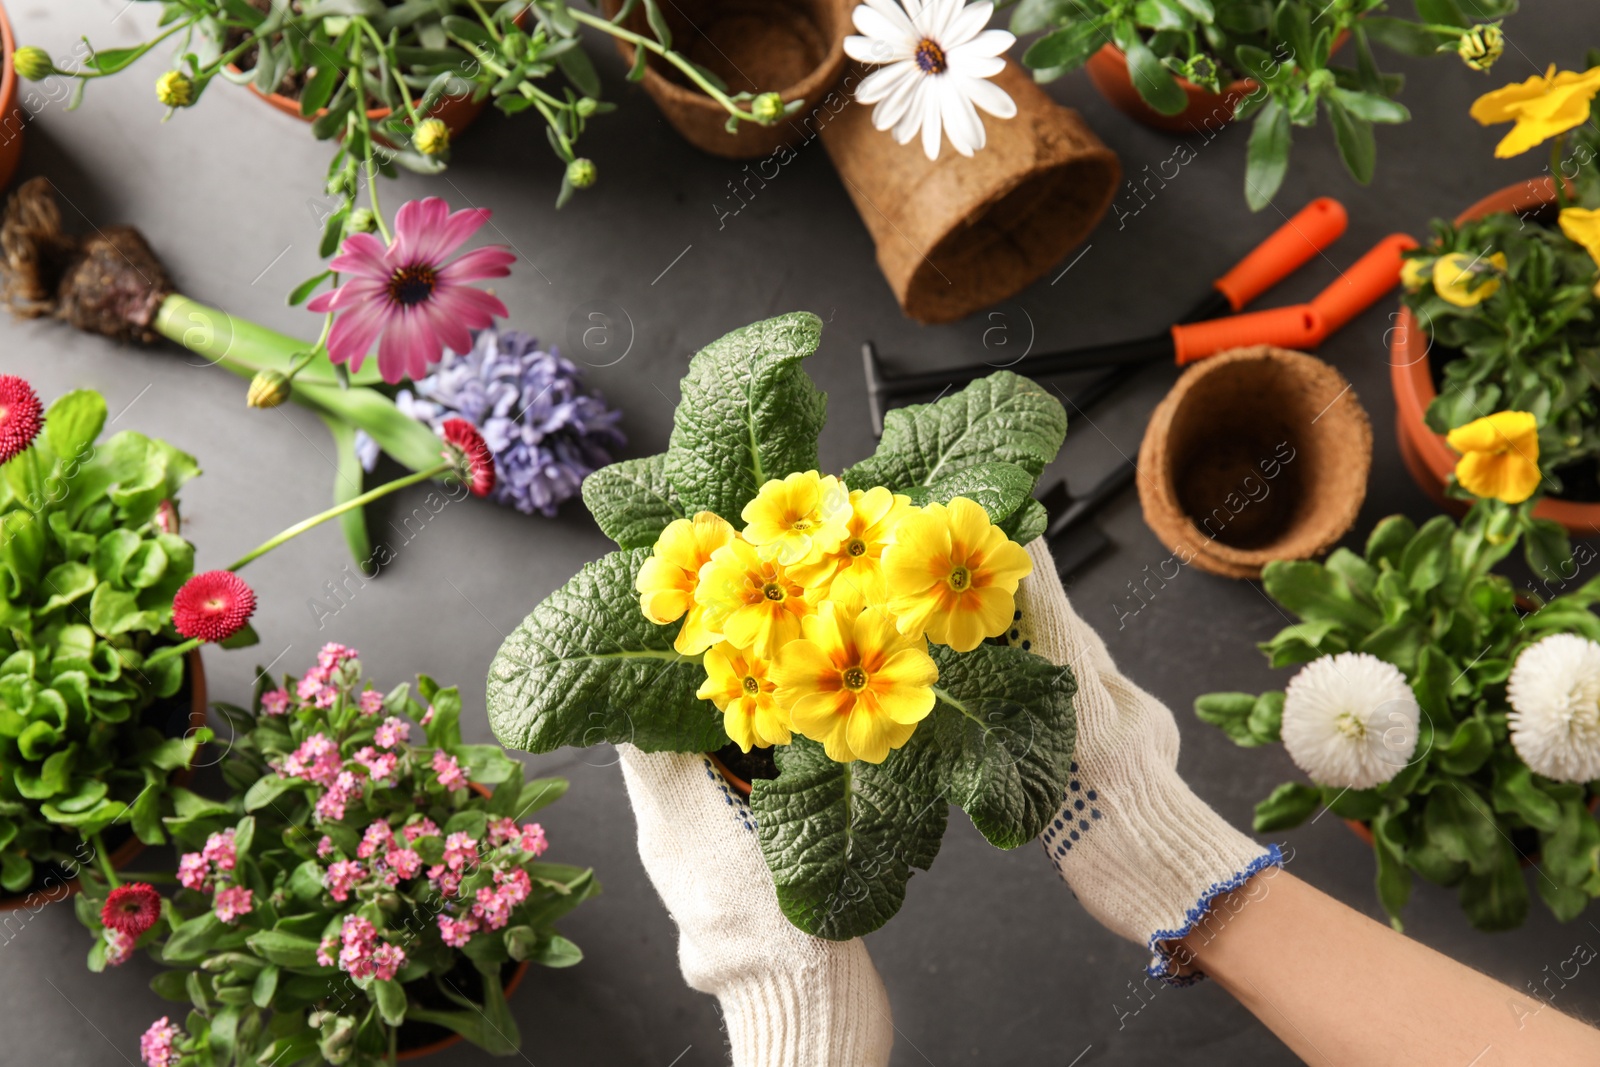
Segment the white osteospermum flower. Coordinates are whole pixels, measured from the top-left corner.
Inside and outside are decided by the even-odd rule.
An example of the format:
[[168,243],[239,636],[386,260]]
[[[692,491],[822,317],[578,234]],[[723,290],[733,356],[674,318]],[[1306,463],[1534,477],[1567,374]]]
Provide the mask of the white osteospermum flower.
[[1018,110],[1008,93],[988,81],[1005,67],[1004,53],[1016,40],[1010,32],[985,28],[993,12],[993,2],[985,0],[963,7],[963,0],[901,0],[867,0],[853,11],[853,23],[863,36],[847,36],[843,49],[853,60],[883,65],[863,80],[855,92],[859,103],[876,104],[872,118],[877,130],[892,130],[897,143],[906,144],[920,131],[927,159],[937,160],[943,132],[957,152],[969,157],[986,144],[986,132],[976,107],[1000,119],[1010,119]]
[[1520,758],[1535,772],[1558,781],[1586,782],[1600,777],[1600,644],[1575,634],[1553,634],[1520,653],[1508,682],[1508,699],[1513,709],[1508,716],[1511,741]]
[[1322,657],[1306,665],[1288,683],[1280,733],[1290,758],[1316,782],[1341,788],[1367,789],[1392,779],[1414,754],[1418,738],[1419,706],[1403,674],[1396,667],[1369,654],[1348,652]]

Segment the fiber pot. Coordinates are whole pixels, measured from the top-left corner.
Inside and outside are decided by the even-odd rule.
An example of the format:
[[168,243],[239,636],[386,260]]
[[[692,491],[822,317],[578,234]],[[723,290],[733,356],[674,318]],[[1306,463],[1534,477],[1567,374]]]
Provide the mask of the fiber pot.
[[[1397,432],[1402,458],[1415,481],[1436,504],[1458,515],[1465,512],[1468,502],[1446,497],[1443,489],[1459,458],[1449,446],[1445,437],[1432,431],[1424,421],[1427,409],[1436,396],[1429,356],[1432,340],[1409,309],[1403,306],[1390,333],[1391,382],[1396,402]],[[1532,215],[1555,206],[1554,186],[1549,176],[1506,187],[1473,204],[1456,219],[1457,224],[1501,211]],[[1600,528],[1600,503],[1567,501],[1545,497],[1535,507],[1534,516],[1560,522],[1573,536],[1590,537]]]
[[1175,79],[1189,101],[1183,111],[1173,115],[1162,114],[1146,103],[1132,83],[1124,51],[1109,42],[1090,57],[1086,64],[1087,73],[1097,90],[1118,110],[1146,126],[1171,133],[1183,133],[1220,129],[1233,121],[1237,106],[1261,87],[1254,79],[1237,79],[1225,85],[1220,93],[1214,93],[1181,77]]
[[[42,884],[18,894],[0,894],[0,913],[26,908],[34,912],[47,904],[67,899],[81,890],[77,878],[66,878],[64,872],[50,872],[42,876]],[[187,726],[189,731],[198,730],[206,725],[207,693],[203,664],[198,649],[186,653],[187,681],[189,692]],[[110,860],[114,869],[122,870],[143,852],[145,846],[137,837],[130,834],[111,851]],[[173,772],[171,779],[177,785],[187,785],[192,777],[192,770],[186,768]],[[163,731],[170,734],[172,730],[163,726]]]
[[1015,295],[1055,265],[1094,228],[1110,204],[1122,175],[1118,159],[1074,112],[1055,103],[1011,61],[993,81],[1016,101],[1018,114],[1007,121],[984,115],[988,146],[966,159],[945,144],[937,161],[928,161],[917,140],[903,146],[871,123],[872,108],[855,103],[852,94],[863,73],[852,64],[821,120],[821,139],[876,244],[878,263],[905,315],[925,323],[947,323]]
[[3,58],[3,72],[0,76],[0,190],[9,183],[19,162],[23,146],[23,125],[25,117],[18,105],[19,82],[12,60],[16,45],[14,34],[4,8],[0,5],[0,54]]
[[1364,498],[1371,462],[1372,436],[1369,418],[1342,373],[1314,357],[1267,345],[1228,351],[1190,366],[1152,415],[1140,449],[1137,486],[1146,523],[1180,563],[1232,578],[1258,578],[1269,561],[1308,559],[1328,551],[1353,524]]
[[[843,40],[852,30],[849,14],[851,5],[843,0],[678,0],[661,6],[676,51],[720,77],[732,93],[778,91],[785,103],[802,100],[814,108],[838,81],[844,67]],[[698,89],[674,67],[653,54],[648,58],[642,83],[671,125],[690,143],[712,155],[737,159],[758,158],[808,137],[800,121],[782,120],[768,128],[741,121],[735,134],[726,130],[727,112]],[[649,34],[642,3],[634,8],[623,25],[636,33]],[[619,39],[616,44],[626,63],[634,63],[634,46]],[[603,9],[609,18],[621,8],[620,0],[604,0]]]

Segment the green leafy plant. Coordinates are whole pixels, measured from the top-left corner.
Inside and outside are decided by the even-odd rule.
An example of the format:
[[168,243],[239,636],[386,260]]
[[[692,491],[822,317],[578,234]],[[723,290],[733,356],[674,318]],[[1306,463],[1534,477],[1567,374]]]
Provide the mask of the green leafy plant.
[[[1110,44],[1124,53],[1132,83],[1146,103],[1164,115],[1182,114],[1190,102],[1178,79],[1186,79],[1214,93],[1235,80],[1250,79],[1257,83],[1230,115],[1208,117],[1208,121],[1253,118],[1245,183],[1246,200],[1254,211],[1270,203],[1287,173],[1293,127],[1311,127],[1324,115],[1332,128],[1339,153],[1350,174],[1363,185],[1371,181],[1377,160],[1373,125],[1409,122],[1410,112],[1395,100],[1403,79],[1379,71],[1371,48],[1374,42],[1409,55],[1455,52],[1474,69],[1487,70],[1504,46],[1497,22],[1477,26],[1479,20],[1497,20],[1516,11],[1517,0],[1415,0],[1418,22],[1388,16],[1386,0],[1050,0],[1020,0],[1011,27],[1019,35],[1049,30],[1026,51],[1023,62],[1043,81],[1079,68],[1099,49]],[[1356,66],[1334,66],[1330,61],[1348,38]]]
[[[754,519],[740,535],[731,524],[761,512],[790,484],[829,494],[902,493],[906,512],[947,502],[984,528],[999,523],[995,552],[1023,554],[1005,540],[1028,541],[1044,531],[1044,511],[1029,495],[1062,443],[1067,422],[1059,402],[1028,380],[1002,370],[934,403],[890,412],[878,452],[844,472],[837,487],[815,473],[826,402],[800,365],[819,343],[821,322],[797,312],[737,330],[699,352],[690,364],[667,453],[605,467],[585,480],[583,497],[603,530],[620,545],[543,601],[508,638],[491,666],[488,688],[490,723],[503,744],[536,752],[603,742],[630,743],[646,751],[716,752],[731,743],[718,705],[696,695],[714,665],[766,658],[765,651],[730,652],[731,638],[707,650],[677,651],[689,623],[656,624],[641,613],[641,593],[652,581],[643,571],[680,519],[722,531],[731,555],[713,555],[701,577],[731,560],[756,559]],[[992,640],[963,651],[935,643],[924,669],[937,671],[924,718],[870,755],[837,737],[807,738],[798,704],[792,710],[795,734],[751,738],[743,725],[733,734],[741,749],[772,745],[776,777],[754,780],[750,803],[781,907],[797,926],[819,936],[845,940],[881,926],[900,908],[912,870],[928,868],[937,853],[951,802],[960,805],[992,844],[1011,849],[1037,836],[1055,812],[1067,778],[1074,737],[1072,674],[1029,652]],[[790,713],[747,667],[742,691],[781,724]],[[908,660],[927,660],[922,630],[900,624]],[[855,618],[837,603],[816,603],[820,618]],[[791,580],[778,571],[763,596],[780,596]],[[765,567],[793,563],[768,544]],[[804,518],[793,527],[807,538],[820,529]],[[705,578],[710,595],[721,595],[720,578]],[[838,559],[813,549],[812,565]],[[770,655],[781,671],[786,647]],[[825,626],[805,634],[823,642]]]
[[[1322,808],[1370,827],[1377,865],[1377,896],[1397,927],[1416,875],[1459,890],[1460,903],[1473,925],[1486,930],[1512,929],[1525,919],[1530,900],[1520,863],[1537,853],[1539,894],[1559,919],[1574,919],[1600,891],[1600,828],[1587,807],[1593,786],[1551,779],[1531,770],[1511,741],[1507,683],[1520,652],[1551,634],[1574,634],[1600,641],[1600,620],[1590,609],[1600,601],[1600,579],[1544,601],[1531,595],[1520,598],[1508,577],[1491,572],[1522,540],[1529,564],[1557,589],[1574,574],[1563,528],[1531,517],[1532,502],[1513,508],[1495,501],[1479,501],[1459,524],[1441,515],[1418,527],[1405,516],[1391,516],[1374,527],[1363,554],[1340,548],[1325,561],[1269,563],[1262,576],[1267,595],[1300,620],[1260,646],[1275,667],[1306,664],[1343,653],[1366,653],[1399,670],[1419,708],[1414,750],[1401,750],[1384,781],[1365,789],[1299,782],[1283,784],[1256,808],[1255,829],[1266,833],[1297,826]],[[1242,747],[1260,747],[1284,736],[1285,691],[1264,694],[1212,693],[1196,700],[1196,713]]]
[[[79,917],[96,935],[90,967],[122,963],[137,944],[171,967],[152,981],[156,993],[190,1007],[182,1029],[163,1018],[145,1035],[174,1050],[171,1061],[198,1066],[266,1063],[390,1064],[399,1052],[455,1033],[496,1055],[514,1055],[521,1041],[506,1002],[505,984],[523,963],[563,968],[581,962],[582,951],[552,929],[555,922],[600,890],[592,871],[540,859],[548,845],[541,825],[519,822],[566,793],[562,778],[524,779],[522,767],[497,746],[463,744],[460,733],[461,695],[423,675],[384,694],[364,684],[355,651],[333,643],[323,648],[315,668],[273,690],[260,682],[251,710],[217,704],[234,737],[221,771],[229,793],[220,802],[189,795],[166,823],[176,843],[189,849],[179,864],[180,889],[155,910],[154,889],[90,880],[77,903]],[[143,894],[150,902],[147,929],[121,918],[123,901]]]
[[[1429,428],[1443,434],[1489,412],[1508,408],[1533,412],[1540,422],[1540,457],[1551,495],[1563,495],[1563,470],[1600,463],[1600,322],[1596,293],[1597,263],[1590,252],[1558,227],[1556,207],[1600,208],[1600,124],[1590,121],[1574,135],[1571,159],[1560,167],[1570,186],[1561,193],[1562,201],[1540,216],[1498,212],[1459,223],[1435,219],[1430,243],[1407,254],[1405,303],[1430,338],[1429,356],[1443,374],[1438,394],[1425,412]],[[1465,274],[1483,274],[1481,282],[1464,294],[1460,281]],[[1577,472],[1594,484],[1596,473]]]
[[[193,573],[193,547],[176,533],[178,487],[200,471],[194,459],[165,442],[128,430],[100,441],[108,410],[100,394],[80,389],[58,398],[44,414],[44,430],[0,468],[0,733],[0,885],[15,894],[35,884],[54,865],[75,869],[90,841],[101,862],[108,861],[105,839],[130,832],[148,845],[166,841],[161,817],[172,809],[172,773],[189,765],[208,731],[187,732],[189,708],[172,706],[185,681],[185,659],[160,653],[181,641],[171,624],[173,594]],[[9,397],[0,421],[15,414],[16,398]]]

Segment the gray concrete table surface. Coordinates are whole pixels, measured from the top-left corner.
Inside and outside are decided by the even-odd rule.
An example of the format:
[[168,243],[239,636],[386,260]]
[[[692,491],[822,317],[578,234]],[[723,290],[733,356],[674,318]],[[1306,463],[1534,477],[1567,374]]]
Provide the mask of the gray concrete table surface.
[[[1251,215],[1241,195],[1246,129],[1191,140],[1193,161],[1167,165],[1179,143],[1114,113],[1080,74],[1049,86],[1117,151],[1131,180],[1088,243],[1015,300],[950,327],[924,328],[902,318],[874,263],[871,241],[817,144],[742,202],[730,192],[744,165],[700,155],[677,137],[602,41],[594,50],[619,111],[593,121],[582,150],[598,163],[602,182],[559,212],[552,206],[561,169],[536,122],[488,113],[459,143],[444,178],[404,177],[381,188],[388,206],[425,194],[495,209],[492,234],[519,253],[513,276],[497,285],[515,325],[591,364],[589,379],[625,410],[630,456],[662,449],[688,355],[731,328],[786,310],[813,309],[827,322],[821,351],[807,363],[832,405],[821,460],[835,470],[872,450],[857,352],[870,337],[897,368],[924,368],[1137,335],[1168,324],[1224,269],[1313,196],[1335,195],[1350,208],[1350,232],[1262,304],[1306,300],[1384,234],[1411,232],[1543,167],[1543,153],[1497,162],[1491,151],[1504,130],[1480,128],[1466,113],[1475,95],[1558,64],[1576,68],[1600,24],[1591,0],[1542,0],[1509,21],[1507,55],[1487,78],[1453,61],[1385,60],[1406,75],[1410,125],[1378,128],[1378,177],[1362,189],[1340,167],[1328,128],[1296,132],[1292,172],[1272,207]],[[1141,983],[1142,952],[1089,920],[1035,846],[997,852],[956,812],[933,870],[913,877],[902,913],[867,940],[893,1001],[896,1066],[1291,1063],[1291,1055],[1217,987],[1148,991]],[[164,125],[151,85],[169,60],[162,47],[122,77],[91,85],[80,111],[49,105],[30,123],[22,177],[45,173],[64,191],[73,225],[134,223],[149,236],[185,293],[287,331],[314,336],[315,317],[283,303],[288,288],[316,270],[320,180],[329,149],[240,87],[215,85],[199,106]],[[577,501],[550,520],[472,501],[402,531],[421,490],[374,508],[373,528],[398,557],[379,579],[332,600],[349,558],[336,528],[325,526],[252,566],[260,647],[205,655],[213,699],[246,702],[256,664],[299,673],[327,639],[359,647],[369,675],[387,687],[420,671],[462,686],[468,740],[491,740],[483,708],[485,669],[504,636],[540,599],[609,545]],[[587,956],[574,970],[533,970],[512,1002],[529,1064],[718,1065],[726,1058],[714,999],[686,989],[677,970],[675,931],[637,860],[632,816],[609,748],[526,758],[533,771],[570,777],[570,795],[542,814],[555,859],[594,866],[605,890],[562,925]],[[205,473],[183,490],[183,513],[201,568],[219,566],[329,499],[331,446],[322,423],[295,406],[247,412],[242,381],[168,346],[123,348],[54,323],[0,320],[0,369],[27,376],[47,400],[74,386],[103,390],[121,427],[162,436],[199,457]],[[1186,570],[1141,608],[1131,589],[1170,554],[1148,532],[1130,493],[1103,516],[1115,547],[1075,580],[1071,595],[1129,674],[1173,707],[1184,737],[1180,769],[1203,798],[1240,826],[1273,785],[1299,777],[1280,747],[1242,752],[1191,713],[1199,692],[1282,686],[1254,646],[1285,624],[1258,586]],[[147,959],[95,976],[82,963],[90,942],[66,905],[41,910],[0,945],[0,1064],[114,1065],[137,1061],[138,1034],[174,1006],[150,993]],[[1405,917],[1413,936],[1520,989],[1550,977],[1578,942],[1600,940],[1590,916],[1559,926],[1537,900],[1523,929],[1493,936],[1471,930],[1450,892],[1419,883]],[[1398,461],[1384,338],[1395,303],[1390,297],[1323,346],[1372,414],[1376,440],[1371,488],[1351,543],[1386,513],[1432,513]],[[1146,417],[1176,373],[1162,367],[1073,424],[1053,472],[1081,490],[1136,453]],[[100,47],[131,44],[152,27],[157,5],[114,0],[26,1],[10,5],[20,40],[66,54],[82,33]],[[1376,917],[1371,851],[1333,817],[1284,835],[1297,875]],[[1581,1015],[1600,1015],[1600,979],[1586,972],[1557,989],[1555,1004]],[[607,349],[584,350],[580,336],[595,311],[629,323]],[[435,1062],[474,1065],[489,1058],[464,1045]]]

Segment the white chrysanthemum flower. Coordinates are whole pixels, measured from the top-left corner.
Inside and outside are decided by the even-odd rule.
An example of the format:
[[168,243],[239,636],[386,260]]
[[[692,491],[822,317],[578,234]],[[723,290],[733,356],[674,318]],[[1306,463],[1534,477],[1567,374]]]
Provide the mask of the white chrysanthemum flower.
[[1559,781],[1586,782],[1600,777],[1600,644],[1575,634],[1554,634],[1525,649],[1518,658],[1508,682],[1508,699],[1513,709],[1508,716],[1511,740],[1517,753],[1534,772]]
[[920,131],[927,159],[937,160],[943,132],[957,152],[969,157],[986,144],[986,132],[977,108],[1004,120],[1017,114],[1016,104],[1006,92],[988,81],[1005,67],[1003,55],[1016,40],[1010,32],[985,28],[993,12],[993,2],[985,0],[963,7],[963,0],[900,0],[867,0],[853,11],[853,23],[863,36],[847,36],[843,48],[853,60],[883,65],[863,80],[855,92],[858,102],[876,105],[872,118],[877,130],[892,130],[897,143],[906,144]]
[[1322,657],[1306,665],[1288,683],[1282,718],[1281,738],[1292,760],[1317,783],[1343,788],[1367,789],[1392,779],[1414,754],[1418,738],[1419,707],[1404,675],[1396,667],[1369,654],[1348,652]]

